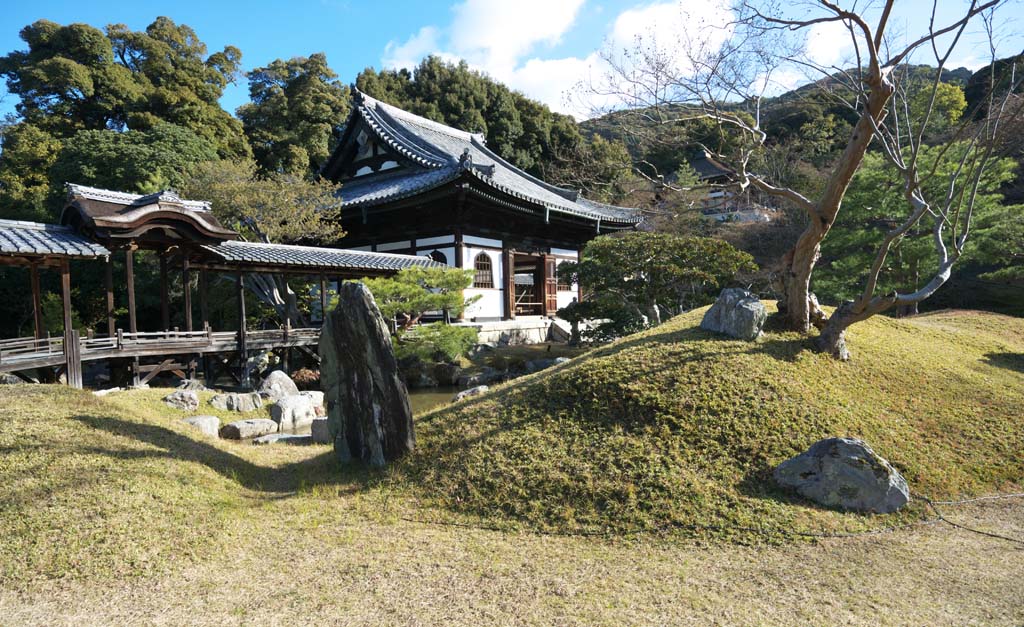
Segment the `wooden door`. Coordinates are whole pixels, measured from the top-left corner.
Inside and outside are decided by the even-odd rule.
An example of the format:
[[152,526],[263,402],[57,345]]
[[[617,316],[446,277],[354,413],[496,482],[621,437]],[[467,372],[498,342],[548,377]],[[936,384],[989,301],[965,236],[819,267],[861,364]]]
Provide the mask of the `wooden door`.
[[544,315],[549,316],[555,316],[558,308],[557,295],[557,263],[554,257],[550,255],[545,255],[544,260],[544,297],[545,308]]

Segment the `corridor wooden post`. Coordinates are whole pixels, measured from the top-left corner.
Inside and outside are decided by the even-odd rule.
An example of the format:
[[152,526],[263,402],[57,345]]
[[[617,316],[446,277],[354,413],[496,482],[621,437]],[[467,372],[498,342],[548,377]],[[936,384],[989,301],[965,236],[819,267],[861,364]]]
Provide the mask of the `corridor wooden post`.
[[183,302],[185,329],[188,332],[193,331],[192,307],[190,271],[189,261],[186,256],[183,260],[182,274]]
[[127,297],[129,321],[129,332],[133,334],[137,332],[137,327],[136,306],[133,261],[133,250],[127,249],[125,255],[125,265],[127,289]]
[[36,340],[44,337],[44,332],[42,314],[39,275],[37,263],[30,266],[30,278],[33,303],[34,332]]
[[160,288],[160,298],[161,314],[162,330],[165,331],[169,330],[170,324],[168,286],[168,264],[166,252],[161,252],[159,256]]
[[248,378],[247,365],[246,367],[247,357],[246,316],[244,290],[244,274],[241,272],[236,273],[237,283],[237,301],[239,325],[238,345],[240,378],[244,383]]
[[105,271],[104,278],[106,293],[107,325],[108,337],[115,337],[116,331],[115,302],[113,288],[113,261],[112,257],[108,257],[105,263]]

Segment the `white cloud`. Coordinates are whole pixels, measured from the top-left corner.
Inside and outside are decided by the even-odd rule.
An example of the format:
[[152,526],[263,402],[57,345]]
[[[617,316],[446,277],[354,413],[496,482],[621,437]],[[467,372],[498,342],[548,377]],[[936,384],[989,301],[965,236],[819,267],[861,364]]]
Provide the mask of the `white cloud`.
[[806,36],[804,53],[809,61],[819,66],[827,67],[838,66],[846,61],[853,49],[853,40],[850,32],[843,22],[823,22],[814,25],[809,28]]
[[[597,49],[581,57],[543,58],[543,47],[557,45],[576,21],[585,0],[519,0],[512,2],[496,2],[492,0],[466,0],[453,7],[453,21],[445,28],[425,27],[403,43],[390,42],[385,49],[382,61],[387,68],[413,68],[425,55],[436,54],[446,59],[464,59],[473,67],[544,103],[554,110],[583,118],[590,113],[590,105],[568,101],[566,93],[591,78],[599,78],[605,69]],[[609,24],[605,45],[619,51],[639,45],[664,50],[677,50],[684,43],[702,42],[716,47],[731,34],[727,24],[732,15],[726,0],[686,0],[678,2],[661,2],[634,7],[619,14]],[[673,52],[682,63],[684,56]]]
[[685,2],[668,2],[653,4],[625,11],[617,17],[612,27],[608,43],[615,50],[640,48],[656,52],[676,62],[678,70],[685,72],[690,64],[683,50],[696,50],[702,48],[716,50],[733,34],[730,24],[733,14],[726,0],[692,0]]
[[438,39],[439,31],[435,26],[424,26],[414,35],[409,38],[405,43],[401,44],[391,41],[385,46],[384,55],[382,61],[384,67],[391,69],[413,69],[423,57],[439,51]]
[[552,45],[557,43],[573,24],[584,0],[519,0],[511,2],[496,2],[492,0],[467,0],[454,8],[455,17],[450,30],[450,45],[453,51],[471,63],[500,78],[516,68],[520,59],[540,44]]

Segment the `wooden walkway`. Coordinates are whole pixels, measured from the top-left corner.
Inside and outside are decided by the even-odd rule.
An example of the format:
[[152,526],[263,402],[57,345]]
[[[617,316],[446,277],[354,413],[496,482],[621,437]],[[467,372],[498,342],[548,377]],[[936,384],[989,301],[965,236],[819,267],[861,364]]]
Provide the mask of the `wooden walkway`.
[[246,330],[243,334],[236,331],[169,331],[128,333],[118,330],[115,336],[80,338],[74,334],[77,345],[65,352],[64,337],[0,339],[0,372],[14,372],[40,368],[63,366],[70,373],[80,374],[81,362],[101,360],[170,357],[178,355],[205,355],[221,353],[247,353],[251,351],[314,346],[319,342],[320,328],[287,328],[275,330]]

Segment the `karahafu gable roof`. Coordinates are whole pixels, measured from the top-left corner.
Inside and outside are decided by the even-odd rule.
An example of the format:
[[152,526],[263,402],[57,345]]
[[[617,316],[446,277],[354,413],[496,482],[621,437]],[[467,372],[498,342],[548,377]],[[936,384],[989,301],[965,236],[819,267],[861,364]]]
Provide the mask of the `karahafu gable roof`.
[[286,269],[351,270],[373,272],[391,272],[413,267],[443,267],[443,265],[429,258],[410,255],[292,245],[260,243],[239,241],[228,241],[215,245],[206,245],[201,248],[225,263],[242,268],[246,265],[279,267]]
[[69,227],[41,223],[0,219],[0,254],[8,255],[48,256],[92,259],[110,256],[110,251],[103,246],[84,238]]
[[[585,199],[578,191],[551,185],[514,166],[489,149],[482,135],[466,132],[422,117],[375,99],[356,90],[354,107],[347,126],[354,130],[360,120],[375,134],[382,144],[407,161],[414,164],[415,168],[345,179],[339,192],[343,207],[366,207],[397,200],[430,190],[465,176],[498,193],[546,210],[610,224],[633,225],[643,220],[640,210],[615,206]],[[336,176],[341,146],[324,167],[325,175]]]
[[221,225],[212,212],[208,202],[182,199],[173,189],[149,194],[136,194],[67,183],[68,200],[61,218],[62,224],[76,226],[100,237],[136,237],[146,229],[173,225],[180,229],[188,229],[198,239],[213,241],[236,239],[237,233]]

